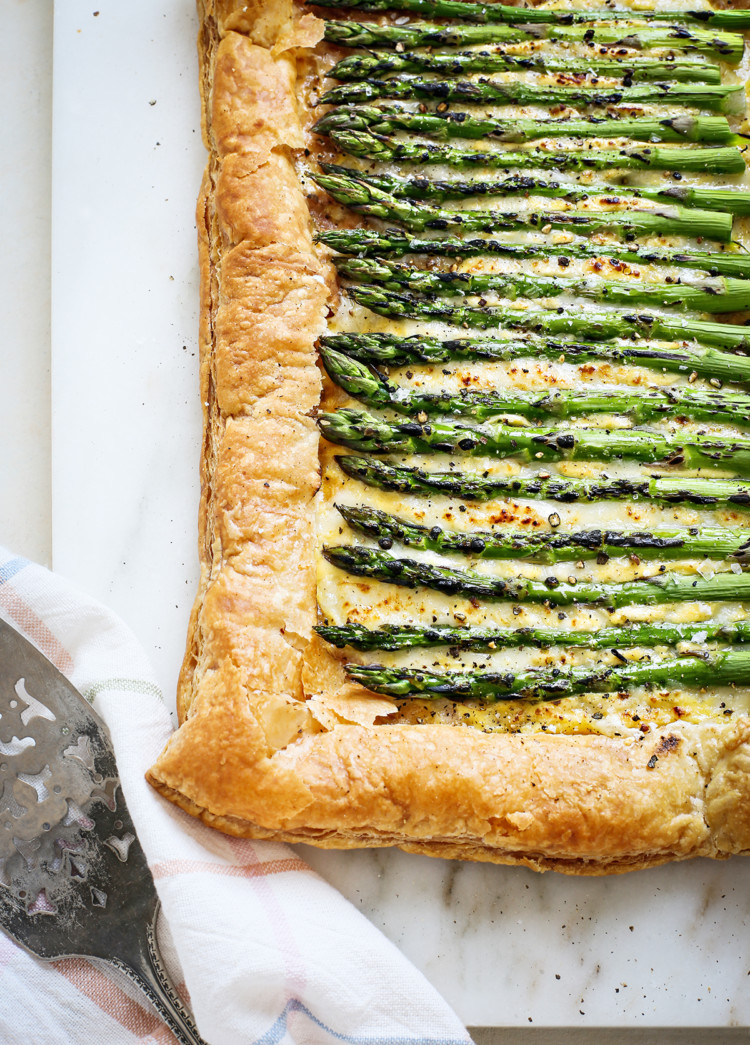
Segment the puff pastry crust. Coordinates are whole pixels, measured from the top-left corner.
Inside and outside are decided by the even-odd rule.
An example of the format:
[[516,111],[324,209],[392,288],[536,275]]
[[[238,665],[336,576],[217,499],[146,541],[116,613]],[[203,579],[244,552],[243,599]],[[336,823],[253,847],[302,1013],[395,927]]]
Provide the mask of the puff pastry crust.
[[388,722],[392,701],[362,696],[346,681],[337,652],[316,639],[315,497],[320,484],[319,435],[313,416],[322,392],[315,346],[338,295],[334,271],[313,241],[310,212],[293,159],[307,145],[303,58],[321,40],[321,21],[284,0],[202,0],[200,43],[204,137],[210,155],[197,208],[201,270],[201,390],[205,420],[200,517],[201,583],[192,616],[178,699],[181,725],[147,777],[163,795],[203,821],[230,834],[342,848],[393,845],[414,852],[585,874],[619,872],[695,856],[723,857],[750,849],[750,719],[744,715],[670,724],[635,736],[487,732],[448,724]]

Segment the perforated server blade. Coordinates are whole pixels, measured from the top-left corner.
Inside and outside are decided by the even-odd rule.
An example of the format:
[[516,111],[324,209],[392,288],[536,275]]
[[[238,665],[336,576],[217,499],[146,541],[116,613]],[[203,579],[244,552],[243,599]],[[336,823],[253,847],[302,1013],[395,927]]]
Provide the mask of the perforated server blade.
[[76,955],[109,963],[138,986],[182,1045],[205,1045],[166,972],[156,944],[155,925],[159,904],[152,878],[121,791],[113,750],[106,726],[66,678],[49,661],[8,624],[0,620],[0,926],[35,956],[48,960]]

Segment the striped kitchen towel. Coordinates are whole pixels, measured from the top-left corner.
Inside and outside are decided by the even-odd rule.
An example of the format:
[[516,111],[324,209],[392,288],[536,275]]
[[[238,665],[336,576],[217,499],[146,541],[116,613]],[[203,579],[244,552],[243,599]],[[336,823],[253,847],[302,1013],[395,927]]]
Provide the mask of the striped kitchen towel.
[[[160,752],[172,727],[146,657],[129,629],[114,614],[50,572],[0,549],[0,616],[31,640],[94,705],[110,727],[124,792],[163,904],[161,943],[174,980],[191,1003],[199,1028],[209,1045],[346,1045],[406,1045],[410,1043],[465,1045],[471,1040],[453,1012],[407,959],[346,900],[306,866],[291,848],[276,843],[235,840],[209,829],[161,799],[144,781],[144,772]],[[0,1041],[5,1045],[133,1045],[146,1042],[169,1045],[174,1039],[125,981],[115,980],[81,958],[49,963],[38,962],[0,933]]]

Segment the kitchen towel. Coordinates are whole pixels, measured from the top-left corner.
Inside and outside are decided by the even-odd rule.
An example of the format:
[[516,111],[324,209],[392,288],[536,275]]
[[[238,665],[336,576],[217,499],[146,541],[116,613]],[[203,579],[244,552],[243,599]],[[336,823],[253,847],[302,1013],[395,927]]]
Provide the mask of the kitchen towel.
[[[173,727],[145,654],[128,628],[116,615],[47,570],[0,548],[0,615],[35,644],[96,708],[110,728],[125,796],[163,903],[160,938],[170,972],[190,1004],[207,1045],[409,1045],[470,1045],[470,1038],[454,1013],[418,971],[363,915],[305,864],[292,848],[276,843],[233,839],[211,830],[160,798],[144,780],[144,773],[161,750]],[[52,963],[39,962],[0,933],[0,1041],[5,1045],[100,1045],[171,1044],[175,1039],[124,979],[114,979],[83,959],[74,958]]]

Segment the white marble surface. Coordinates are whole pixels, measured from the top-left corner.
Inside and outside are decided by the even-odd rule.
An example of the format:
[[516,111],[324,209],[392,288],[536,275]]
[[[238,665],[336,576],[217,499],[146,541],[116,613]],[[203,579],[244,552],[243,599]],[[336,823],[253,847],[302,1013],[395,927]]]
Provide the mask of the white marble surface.
[[196,345],[197,272],[194,207],[204,161],[197,94],[196,19],[191,0],[127,3],[67,0],[56,5],[52,169],[52,522],[54,567],[121,613],[151,653],[163,689],[171,700],[184,644],[187,618],[196,583],[197,468],[200,432]]
[[467,1023],[477,1026],[682,1027],[747,1026],[750,1020],[747,984],[750,972],[748,864],[740,859],[723,865],[705,860],[607,879],[570,878],[552,873],[541,875],[524,869],[442,862],[397,852],[333,854],[302,847],[306,859],[378,925],[425,973]]
[[[32,78],[28,119],[14,127],[13,157],[5,151],[0,171],[8,211],[7,241],[19,247],[0,282],[4,315],[14,335],[3,340],[3,371],[10,404],[0,416],[4,466],[0,475],[0,541],[44,560],[120,612],[148,648],[169,700],[173,692],[195,580],[195,529],[199,427],[195,328],[196,270],[192,213],[202,160],[198,131],[192,0],[63,0],[55,10],[51,395],[46,383],[45,297],[47,285],[44,174],[16,169],[19,155],[45,168],[45,41],[38,42],[47,15],[44,0],[6,2],[0,69],[7,95],[22,75]],[[725,1027],[750,1024],[750,896],[747,861],[699,862],[604,880],[541,876],[519,869],[445,863],[395,852],[325,853],[303,847],[305,857],[357,905],[419,965],[469,1024],[514,1027]],[[23,63],[32,42],[36,61]]]

